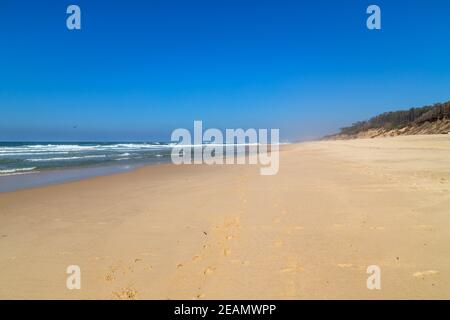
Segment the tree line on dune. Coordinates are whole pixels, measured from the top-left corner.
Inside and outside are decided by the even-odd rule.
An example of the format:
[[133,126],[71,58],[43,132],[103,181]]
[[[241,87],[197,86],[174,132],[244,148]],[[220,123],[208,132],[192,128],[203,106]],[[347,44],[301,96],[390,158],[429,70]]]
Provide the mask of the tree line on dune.
[[443,103],[437,103],[433,105],[416,108],[412,108],[408,110],[403,110],[383,113],[372,118],[366,121],[361,121],[354,123],[350,126],[346,127],[340,129],[340,134],[352,135],[372,129],[379,129],[381,128],[387,130],[400,129],[407,126],[414,125],[420,125],[426,122],[434,122],[438,120],[450,119],[450,101]]

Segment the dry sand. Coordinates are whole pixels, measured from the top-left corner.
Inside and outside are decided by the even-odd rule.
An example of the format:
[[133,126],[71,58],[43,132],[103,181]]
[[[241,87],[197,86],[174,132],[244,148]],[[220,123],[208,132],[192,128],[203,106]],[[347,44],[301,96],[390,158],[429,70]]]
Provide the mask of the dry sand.
[[[280,154],[280,170],[277,176],[260,176],[258,167],[253,165],[217,166],[184,166],[164,165],[145,167],[132,172],[88,179],[82,181],[0,194],[0,298],[117,299],[217,299],[390,298],[450,298],[450,137],[444,135],[315,142],[287,146]],[[80,265],[82,274],[82,290],[66,290],[67,265]],[[368,290],[366,285],[368,265],[378,265],[381,269],[381,290]]]

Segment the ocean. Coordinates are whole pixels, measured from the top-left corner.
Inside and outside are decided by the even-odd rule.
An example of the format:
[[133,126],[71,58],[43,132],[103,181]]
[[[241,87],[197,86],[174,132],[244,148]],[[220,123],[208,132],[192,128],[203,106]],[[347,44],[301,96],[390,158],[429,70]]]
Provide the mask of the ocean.
[[67,143],[41,142],[37,143],[21,142],[0,142],[0,176],[34,173],[46,170],[111,164],[112,165],[119,164],[151,163],[160,162],[165,158],[170,158],[172,144],[159,142],[139,143],[91,143],[87,142]]
[[116,172],[125,171],[140,165],[163,163],[170,162],[173,144],[161,142],[72,142],[68,143],[50,142],[0,142],[0,192],[60,182]]
[[[13,191],[19,189],[83,179],[89,177],[127,171],[142,165],[158,164],[171,162],[171,153],[176,144],[163,142],[72,142],[68,143],[52,142],[0,142],[0,192]],[[232,144],[235,155],[245,155],[252,151],[248,147],[255,144]],[[193,153],[194,148],[204,148],[206,144],[199,145],[187,145]],[[231,145],[210,143],[209,146],[219,146],[224,148]],[[245,149],[237,149],[238,146],[245,146]]]

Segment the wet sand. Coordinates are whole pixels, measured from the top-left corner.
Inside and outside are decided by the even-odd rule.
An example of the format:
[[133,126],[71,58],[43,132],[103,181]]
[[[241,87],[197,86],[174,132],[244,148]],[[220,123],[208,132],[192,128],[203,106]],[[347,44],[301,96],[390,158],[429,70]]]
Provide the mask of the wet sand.
[[[140,168],[134,171],[61,184],[0,194],[0,298],[89,299],[320,299],[338,298],[363,299],[450,299],[450,136],[438,135],[302,143],[286,146],[280,154],[280,170],[276,176],[261,176],[256,165],[212,166],[186,166],[160,165]],[[82,290],[67,290],[66,285],[66,267],[80,265]],[[368,290],[366,268],[377,264],[381,269],[381,290]]]

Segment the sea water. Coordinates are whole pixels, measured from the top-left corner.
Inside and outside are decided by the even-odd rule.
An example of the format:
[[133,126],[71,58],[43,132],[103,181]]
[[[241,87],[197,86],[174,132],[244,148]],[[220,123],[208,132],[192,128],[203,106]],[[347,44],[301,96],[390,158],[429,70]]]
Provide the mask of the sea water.
[[152,164],[170,162],[171,151],[173,144],[161,142],[72,142],[68,143],[46,142],[0,142],[0,192],[9,191],[27,187],[78,179],[90,176],[101,175],[128,170],[139,165]]

